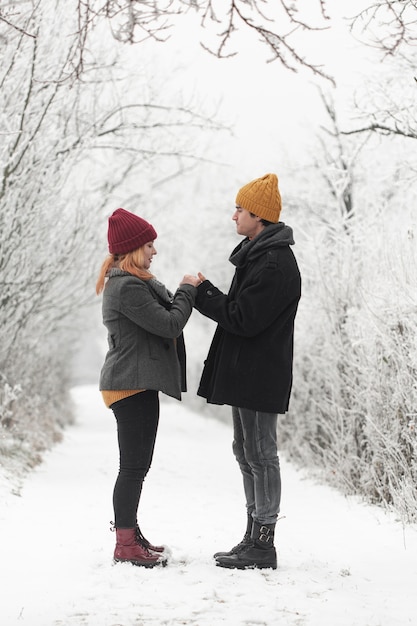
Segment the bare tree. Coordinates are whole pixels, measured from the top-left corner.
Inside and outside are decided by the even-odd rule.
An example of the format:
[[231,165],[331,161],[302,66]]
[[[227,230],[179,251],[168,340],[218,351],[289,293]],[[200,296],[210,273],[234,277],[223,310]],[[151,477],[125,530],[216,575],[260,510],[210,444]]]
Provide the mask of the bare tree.
[[363,141],[348,142],[341,130],[334,101],[330,95],[326,95],[320,90],[321,99],[329,121],[329,126],[323,126],[321,134],[317,137],[321,150],[317,153],[321,155],[322,162],[316,161],[316,167],[325,182],[333,200],[337,203],[342,219],[348,221],[354,213],[354,184],[353,186],[355,164],[363,145]]
[[395,65],[391,64],[392,70],[388,69],[386,74],[375,80],[370,80],[359,87],[355,93],[354,104],[356,111],[355,121],[350,124],[351,128],[342,130],[345,135],[371,132],[386,137],[395,136],[406,139],[417,139],[416,97],[417,87],[413,76],[414,68],[410,66],[406,59],[402,58],[397,61]]
[[[407,523],[416,519],[416,440],[415,435],[416,365],[416,289],[414,215],[416,177],[410,182],[410,165],[414,156],[409,140],[416,138],[416,90],[414,57],[416,3],[376,0],[357,17],[355,27],[362,21],[364,39],[384,61],[356,92],[350,121],[340,122],[335,98],[320,92],[328,120],[319,138],[309,202],[312,210],[302,245],[298,252],[303,269],[304,295],[298,318],[295,385],[290,419],[282,424],[282,436],[286,449],[304,465],[320,467],[320,474],[346,492],[359,494],[371,502],[393,507]],[[326,186],[316,184],[317,176],[326,181]]]
[[416,27],[417,23],[417,0],[369,0],[368,6],[364,7],[351,21],[352,32],[362,39],[364,43],[380,50],[384,57],[393,56],[401,52],[404,47],[415,46],[417,41]]
[[245,37],[253,35],[266,47],[270,54],[270,61],[278,61],[291,71],[296,71],[303,67],[308,68],[316,76],[332,80],[321,64],[311,62],[299,49],[300,33],[313,33],[329,27],[330,19],[327,13],[325,0],[314,0],[316,15],[313,19],[305,20],[294,2],[287,0],[272,2],[263,0],[163,0],[78,0],[78,43],[77,54],[73,58],[74,73],[79,77],[86,68],[86,42],[90,31],[104,18],[110,23],[115,39],[125,43],[136,43],[151,39],[161,42],[166,41],[176,24],[180,24],[183,17],[193,15],[199,17],[201,29],[201,45],[210,53],[221,59],[238,53],[239,45],[235,41],[239,32],[243,32]]
[[371,132],[385,137],[394,136],[410,139],[417,139],[416,108],[416,57],[415,48],[417,40],[417,0],[374,0],[350,19],[351,32],[374,55],[376,54],[381,64],[356,92],[354,103],[357,111],[356,120],[348,129],[344,129],[345,134],[354,134]]
[[[98,41],[91,37],[88,48],[89,70],[80,81],[70,81],[74,52],[78,46],[76,3],[42,0],[1,7],[0,38],[5,42],[0,72],[1,141],[0,146],[0,368],[0,424],[3,444],[13,442],[6,450],[24,449],[30,463],[59,435],[61,427],[71,416],[68,398],[72,353],[78,339],[88,305],[94,301],[94,281],[105,235],[101,230],[119,189],[127,197],[146,177],[153,184],[168,176],[175,176],[206,157],[203,134],[220,127],[211,115],[205,118],[180,101],[167,103],[151,93],[151,84],[146,81],[143,93],[136,85],[125,69],[121,72],[117,64],[117,54],[107,49],[105,65]],[[201,143],[193,142],[193,134]]]

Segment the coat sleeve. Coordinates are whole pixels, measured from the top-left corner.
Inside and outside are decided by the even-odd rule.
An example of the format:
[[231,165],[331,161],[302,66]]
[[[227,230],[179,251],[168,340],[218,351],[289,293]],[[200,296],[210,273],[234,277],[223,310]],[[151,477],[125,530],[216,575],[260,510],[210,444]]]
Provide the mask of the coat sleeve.
[[120,311],[133,322],[148,332],[166,338],[177,338],[184,328],[192,312],[196,293],[196,288],[190,285],[182,285],[175,294],[171,308],[168,310],[154,298],[144,282],[135,279],[125,281],[120,293]]
[[233,283],[229,295],[223,293],[209,281],[203,282],[197,289],[197,295],[195,307],[203,314],[218,323],[221,328],[230,333],[245,337],[254,337],[265,330],[273,323],[280,319],[284,325],[287,318],[285,311],[290,309],[299,297],[299,283],[298,276],[291,267],[282,267],[270,269],[261,266],[255,271],[251,271],[249,276],[241,281],[236,273],[234,279],[235,289]]

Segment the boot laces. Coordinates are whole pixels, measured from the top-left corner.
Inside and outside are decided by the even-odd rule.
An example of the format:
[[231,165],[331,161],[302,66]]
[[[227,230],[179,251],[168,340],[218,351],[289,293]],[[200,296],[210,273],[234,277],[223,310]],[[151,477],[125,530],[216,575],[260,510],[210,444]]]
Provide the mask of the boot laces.
[[[138,525],[136,525],[135,532],[135,538],[137,543],[143,548],[147,555],[151,556],[153,554],[152,553],[149,548],[150,544],[150,543],[142,534]],[[111,521],[110,522],[110,531],[115,533],[116,529],[115,522]]]

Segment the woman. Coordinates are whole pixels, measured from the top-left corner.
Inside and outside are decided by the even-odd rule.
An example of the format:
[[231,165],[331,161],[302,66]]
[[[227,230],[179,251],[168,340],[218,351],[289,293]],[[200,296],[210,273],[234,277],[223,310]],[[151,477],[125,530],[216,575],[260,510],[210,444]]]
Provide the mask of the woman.
[[184,276],[174,296],[149,272],[153,257],[157,253],[154,244],[157,234],[151,224],[134,214],[119,207],[111,216],[108,223],[108,240],[110,256],[103,263],[96,287],[97,294],[103,293],[103,322],[107,329],[109,347],[100,376],[100,388],[105,403],[113,412],[116,418],[120,459],[120,467],[113,494],[116,538],[114,560],[147,567],[167,564],[163,547],[150,544],[143,536],[137,522],[137,512],[144,479],[151,465],[159,419],[159,391],[180,400],[182,391],[186,391],[185,366],[185,348],[182,332],[192,312],[199,280],[192,276]]

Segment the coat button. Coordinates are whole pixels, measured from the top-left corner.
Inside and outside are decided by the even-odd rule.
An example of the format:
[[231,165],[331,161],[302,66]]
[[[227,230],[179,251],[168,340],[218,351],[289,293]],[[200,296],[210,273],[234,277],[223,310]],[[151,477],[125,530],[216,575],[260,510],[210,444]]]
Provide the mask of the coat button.
[[208,290],[206,291],[208,292],[206,292],[208,296],[212,296],[213,295],[213,291],[210,289]]

